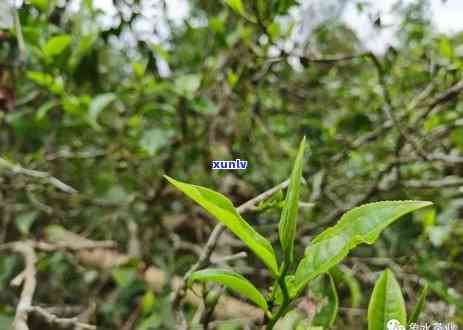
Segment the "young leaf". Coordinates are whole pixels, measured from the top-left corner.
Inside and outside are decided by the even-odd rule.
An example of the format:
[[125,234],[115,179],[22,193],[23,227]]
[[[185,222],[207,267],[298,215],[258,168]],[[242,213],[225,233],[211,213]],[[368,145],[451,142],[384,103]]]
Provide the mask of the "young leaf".
[[99,114],[112,102],[116,99],[116,95],[112,93],[106,93],[104,94],[100,94],[95,96],[91,102],[89,106],[88,115],[88,120],[91,126],[95,129],[99,129],[100,127],[97,121]]
[[44,44],[43,51],[44,55],[48,58],[59,55],[60,54],[69,46],[72,40],[70,35],[64,34],[56,36],[55,36],[49,39],[45,45]]
[[189,276],[188,280],[189,282],[196,281],[204,281],[213,282],[217,283],[222,284],[236,291],[250,300],[265,311],[269,310],[268,309],[267,303],[264,297],[255,287],[251,282],[241,275],[235,272],[229,270],[223,269],[205,269],[198,271],[194,272]]
[[294,309],[290,311],[278,322],[278,328],[282,330],[294,330],[301,321],[304,320],[304,315],[296,309]]
[[409,324],[414,323],[416,323],[421,312],[424,306],[428,292],[428,290],[429,286],[427,282],[422,289],[419,296],[418,300],[413,310],[409,320]]
[[291,175],[284,206],[279,225],[279,234],[281,246],[284,254],[284,259],[287,265],[291,264],[293,258],[294,242],[296,232],[297,216],[299,203],[300,187],[303,163],[303,157],[305,142],[305,136],[301,142],[299,148]]
[[255,22],[255,18],[251,15],[248,15],[248,13],[246,11],[242,1],[240,0],[225,0],[225,3],[232,9],[237,13],[241,15],[244,18],[252,22]]
[[361,287],[359,281],[355,277],[352,271],[347,267],[341,264],[336,266],[335,266],[330,270],[330,274],[332,275],[335,282],[339,283],[343,283],[349,288],[350,294],[350,308],[357,308],[360,306],[362,299],[362,292]]
[[184,183],[167,176],[165,177],[168,181],[205,209],[210,214],[223,224],[246,244],[265,264],[272,272],[276,277],[278,274],[278,267],[275,254],[270,242],[253,229],[240,215],[230,200],[221,194],[209,189],[200,186]]
[[344,214],[336,225],[324,231],[313,240],[312,244],[307,247],[304,257],[298,266],[295,274],[296,278],[295,282],[297,287],[297,293],[311,280],[317,276],[328,271],[346,257],[351,250],[361,243],[372,244],[376,241],[382,231],[389,225],[404,215],[424,207],[432,205],[432,202],[418,201],[384,201],[380,202],[370,203],[353,209]]
[[310,288],[311,298],[316,299],[316,303],[318,311],[313,318],[312,325],[317,326],[322,326],[325,328],[330,328],[334,325],[336,318],[338,312],[339,302],[338,296],[335,284],[332,276],[328,272],[326,276],[319,277],[317,283],[319,285],[313,286],[311,282]]
[[406,313],[405,304],[400,287],[392,272],[387,268],[381,275],[375,284],[368,308],[368,330],[382,330],[389,329],[388,325],[398,321],[402,326],[406,327]]

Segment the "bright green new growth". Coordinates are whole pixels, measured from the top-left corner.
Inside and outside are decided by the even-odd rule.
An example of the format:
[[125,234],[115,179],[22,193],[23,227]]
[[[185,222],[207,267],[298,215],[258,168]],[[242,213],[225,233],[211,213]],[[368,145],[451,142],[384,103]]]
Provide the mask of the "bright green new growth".
[[284,260],[289,267],[293,259],[294,242],[296,234],[297,214],[299,205],[300,185],[302,175],[303,159],[305,143],[305,139],[304,137],[300,144],[290,179],[284,207],[282,211],[279,226],[279,234],[282,250],[284,253]]
[[[246,244],[265,264],[275,278],[274,291],[269,300],[274,305],[280,305],[273,315],[268,309],[267,301],[249,281],[240,275],[229,270],[211,269],[202,270],[192,273],[189,278],[190,281],[210,281],[222,284],[240,293],[265,311],[268,317],[266,329],[273,329],[275,323],[289,311],[290,302],[299,296],[308,283],[320,275],[327,273],[345,258],[353,248],[362,243],[373,244],[385,228],[401,217],[416,210],[432,205],[432,202],[416,201],[386,201],[367,204],[353,209],[344,214],[337,224],[318,235],[306,249],[305,253],[294,274],[286,274],[293,259],[294,242],[296,235],[297,212],[299,203],[300,185],[302,175],[304,144],[304,138],[299,147],[289,184],[279,226],[280,241],[284,258],[279,266],[272,246],[269,241],[256,232],[241,216],[230,200],[221,194],[206,188],[181,182],[166,176],[167,180],[205,209],[210,214],[223,224]],[[369,308],[369,317],[373,318],[369,330],[384,329],[385,318],[391,315],[404,324],[406,320],[405,310],[399,286],[390,271],[385,271],[376,285]],[[326,326],[332,325],[337,310],[336,306],[328,306],[322,323]],[[337,299],[336,289],[330,276],[329,294],[335,303]],[[380,309],[387,302],[392,304],[390,308]]]
[[389,322],[398,321],[402,326],[406,327],[406,313],[405,304],[400,287],[392,272],[387,268],[381,275],[375,284],[368,308],[368,330],[383,330],[388,329],[387,324]]
[[246,297],[257,305],[265,311],[269,310],[268,309],[267,302],[263,296],[255,287],[251,282],[241,275],[235,272],[229,270],[223,269],[212,269],[212,268],[194,272],[190,275],[188,280],[191,282],[196,281],[208,281],[217,283],[222,284],[234,290],[242,295]]
[[278,268],[275,254],[273,248],[268,240],[263,237],[250,226],[241,216],[233,205],[231,201],[221,194],[207,188],[178,181],[170,177],[164,176],[168,181],[196,202],[220,222],[222,223],[248,246],[266,265],[270,269],[274,275],[278,275]]
[[409,321],[408,319],[409,324],[414,323],[418,321],[418,318],[422,311],[426,301],[426,299],[428,292],[429,286],[427,282],[420,292],[418,300],[412,312]]
[[334,280],[330,273],[328,273],[319,277],[314,281],[316,285],[311,284],[310,291],[310,296],[312,299],[316,298],[317,309],[318,311],[313,318],[312,325],[321,326],[327,329],[331,328],[334,324],[336,319],[339,306],[339,300]]

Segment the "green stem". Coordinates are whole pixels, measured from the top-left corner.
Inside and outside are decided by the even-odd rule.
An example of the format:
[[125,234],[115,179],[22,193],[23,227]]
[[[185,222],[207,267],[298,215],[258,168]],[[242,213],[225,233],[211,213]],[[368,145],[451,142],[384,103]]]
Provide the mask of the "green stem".
[[266,328],[268,330],[272,330],[278,320],[283,317],[286,313],[288,309],[290,302],[290,300],[287,286],[286,285],[285,277],[287,269],[287,267],[284,263],[283,268],[281,275],[278,279],[278,285],[280,286],[283,296],[283,301],[277,312],[274,315],[268,322]]

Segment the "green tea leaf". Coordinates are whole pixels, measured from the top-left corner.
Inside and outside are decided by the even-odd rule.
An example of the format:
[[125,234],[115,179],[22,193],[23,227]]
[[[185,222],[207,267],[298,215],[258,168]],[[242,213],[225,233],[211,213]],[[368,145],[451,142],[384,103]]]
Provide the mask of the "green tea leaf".
[[126,287],[133,282],[136,278],[136,271],[134,268],[120,267],[121,268],[117,268],[112,271],[112,276],[114,280],[119,287]]
[[334,325],[336,318],[338,312],[339,302],[338,296],[335,284],[332,276],[328,273],[327,275],[319,278],[316,286],[311,284],[310,289],[312,299],[317,299],[316,304],[319,308],[312,321],[312,325],[317,326],[322,326],[326,328],[330,328]]
[[330,274],[334,277],[335,282],[340,283],[344,283],[348,288],[350,292],[350,308],[358,308],[362,301],[362,292],[361,287],[359,281],[355,277],[352,271],[347,267],[341,264],[333,267],[330,271]]
[[225,3],[232,9],[236,12],[244,17],[246,16],[246,12],[243,4],[241,0],[225,0]]
[[145,315],[152,311],[154,306],[155,306],[156,299],[154,294],[153,291],[149,290],[147,290],[143,297],[141,305],[143,314],[145,314]]
[[137,326],[136,330],[145,330],[158,329],[162,323],[162,318],[159,313],[155,312],[147,318],[145,319]]
[[48,87],[52,85],[54,80],[52,76],[49,74],[41,72],[35,71],[27,71],[26,76],[27,74],[27,78],[38,84],[40,86],[44,87]]
[[139,144],[140,148],[150,156],[156,155],[160,149],[164,146],[168,144],[169,140],[169,135],[166,130],[162,130],[158,128],[151,128],[153,129],[148,129],[144,131],[140,139]]
[[421,312],[425,304],[429,286],[427,282],[420,292],[418,300],[413,310],[409,320],[409,324],[414,323],[416,323]]
[[253,229],[241,216],[233,205],[231,201],[221,194],[210,189],[195,185],[184,183],[165,175],[164,177],[172,184],[205,209],[210,214],[223,224],[246,244],[266,265],[270,269],[274,275],[278,275],[278,267],[275,254],[270,242]]
[[297,310],[298,309],[293,309],[284,316],[278,323],[278,329],[285,330],[293,330],[296,328],[297,324],[301,322],[304,318],[304,315]]
[[324,231],[313,240],[312,244],[307,247],[304,258],[301,261],[296,270],[296,284],[298,292],[311,280],[319,275],[328,271],[346,257],[351,250],[361,243],[372,244],[377,240],[381,232],[389,225],[404,215],[424,207],[432,205],[432,202],[418,201],[385,201],[367,204],[353,209],[344,214],[336,225]]
[[368,308],[368,330],[385,330],[389,329],[392,322],[399,322],[401,326],[406,326],[406,313],[405,304],[400,287],[392,272],[387,268],[381,275],[375,284]]
[[206,269],[194,272],[189,276],[188,281],[205,281],[218,283],[224,285],[246,297],[267,312],[268,308],[267,303],[264,297],[255,287],[251,282],[241,275],[235,272],[229,270],[223,269]]
[[55,36],[49,39],[47,43],[44,46],[42,50],[45,57],[50,58],[56,56],[60,54],[70,45],[71,41],[71,36],[70,36],[66,34],[62,34],[62,35]]
[[248,15],[248,14],[246,11],[242,1],[240,0],[225,0],[225,3],[232,9],[243,17],[252,22],[255,22],[255,18],[252,16]]
[[30,229],[33,224],[37,218],[39,214],[38,211],[33,210],[35,211],[28,211],[24,213],[17,215],[15,224],[21,234],[25,235],[29,234]]
[[55,100],[51,100],[51,101],[46,102],[39,107],[36,113],[35,118],[38,120],[42,120],[50,110],[58,104]]
[[96,95],[92,100],[89,106],[88,115],[88,120],[91,126],[95,129],[99,129],[100,127],[97,121],[99,114],[112,102],[116,99],[116,95],[112,93],[106,93],[104,94]]
[[48,10],[49,2],[48,0],[30,0],[31,5],[32,5],[38,8],[40,11],[45,12]]
[[188,75],[183,75],[179,77],[175,80],[175,89],[178,94],[184,96],[188,98],[192,98],[194,93],[198,90],[201,84],[201,80],[202,78],[200,74],[186,74]]
[[285,203],[281,216],[279,227],[279,234],[282,250],[284,254],[284,259],[288,266],[290,265],[293,259],[294,242],[296,234],[297,219],[300,193],[300,185],[302,173],[304,148],[305,144],[305,136],[301,142],[299,148],[294,164],[286,196]]

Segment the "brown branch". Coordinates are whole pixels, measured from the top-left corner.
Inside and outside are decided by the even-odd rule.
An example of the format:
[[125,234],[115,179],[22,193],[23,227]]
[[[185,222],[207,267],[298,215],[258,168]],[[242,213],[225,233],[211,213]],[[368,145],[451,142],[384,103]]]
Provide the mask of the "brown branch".
[[[353,208],[369,201],[374,195],[374,194],[380,190],[380,185],[383,178],[397,165],[398,161],[393,161],[386,166],[386,168],[379,172],[371,185],[367,188],[365,193],[359,196],[350,202],[344,203],[337,207],[324,218],[321,222],[323,224],[330,223],[337,219],[345,212]],[[308,225],[300,230],[301,233],[306,233],[309,229]]]
[[13,325],[13,330],[29,330],[28,322],[29,312],[32,306],[32,302],[36,287],[37,282],[36,279],[36,269],[35,265],[37,258],[34,249],[26,242],[15,242],[17,243],[10,244],[0,247],[0,249],[9,249],[22,255],[25,263],[25,268],[22,274],[23,287],[17,307]]
[[55,177],[46,172],[39,171],[27,169],[17,164],[13,164],[5,159],[0,157],[0,167],[3,167],[9,170],[14,174],[24,175],[45,180],[45,181],[62,191],[70,194],[77,193],[77,190],[70,186],[64,183]]
[[460,80],[460,81],[452,86],[446,90],[440,93],[432,100],[431,101],[427,107],[426,111],[425,111],[417,118],[416,123],[417,123],[426,118],[436,107],[453,99],[457,96],[459,95],[459,93],[463,91],[463,80]]
[[[68,327],[72,325],[77,329],[96,329],[96,327],[78,321],[78,318],[60,318],[43,308],[32,305],[33,298],[36,288],[37,282],[36,277],[37,271],[35,265],[37,261],[37,257],[34,248],[42,249],[48,251],[54,251],[60,249],[66,249],[70,246],[63,244],[56,245],[43,242],[22,241],[3,244],[0,247],[0,251],[9,250],[21,254],[24,260],[25,266],[24,270],[17,276],[13,279],[12,284],[17,285],[23,284],[23,286],[19,301],[17,305],[13,326],[13,330],[29,330],[28,321],[30,313],[37,314],[51,324],[63,327]],[[84,240],[81,246],[84,246],[87,242]],[[108,242],[102,242],[106,244]]]
[[463,186],[463,178],[459,177],[450,176],[444,178],[440,180],[431,180],[427,181],[413,180],[409,180],[405,181],[402,183],[405,187],[412,188],[439,188],[454,187],[458,187]]
[[428,156],[429,161],[430,160],[437,161],[441,161],[445,163],[454,164],[462,164],[463,162],[463,158],[462,156],[454,155],[439,153],[435,153]]
[[397,130],[401,137],[411,145],[420,157],[427,161],[427,157],[421,146],[418,144],[408,131],[406,125],[402,126],[401,120],[397,117],[395,113],[395,109],[387,84],[385,77],[385,73],[382,65],[377,56],[370,52],[367,55],[372,61],[376,69],[379,83],[385,102],[383,110],[388,118],[392,121],[393,125]]
[[325,64],[334,63],[353,60],[354,59],[361,58],[367,56],[371,55],[370,54],[369,52],[362,52],[364,53],[352,54],[341,54],[329,56],[319,57],[315,57],[301,56],[300,58],[301,62],[310,63],[320,63]]
[[76,251],[89,249],[106,248],[116,248],[116,243],[112,241],[94,241],[84,240],[80,242],[72,242],[52,243],[41,241],[30,241],[31,246],[36,249],[49,252],[56,251]]
[[72,327],[75,329],[81,329],[96,330],[96,326],[80,322],[78,317],[68,318],[60,318],[41,307],[35,306],[31,306],[28,311],[31,312],[45,320],[45,321],[51,325],[57,326],[63,328],[67,328]]

